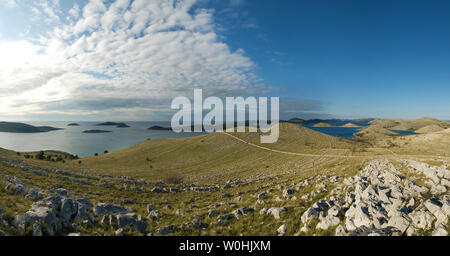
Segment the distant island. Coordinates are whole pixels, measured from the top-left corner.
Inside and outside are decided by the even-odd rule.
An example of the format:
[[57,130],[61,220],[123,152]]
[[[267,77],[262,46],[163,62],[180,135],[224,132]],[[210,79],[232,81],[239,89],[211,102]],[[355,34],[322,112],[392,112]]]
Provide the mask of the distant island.
[[293,123],[305,125],[308,125],[320,123],[343,123],[341,122],[350,123],[368,123],[373,121],[377,119],[372,118],[352,119],[311,119],[307,120],[299,118],[293,118],[286,121],[281,121],[284,122]]
[[0,132],[21,133],[38,133],[47,132],[51,131],[62,130],[62,128],[58,128],[47,126],[34,126],[22,123],[10,122],[0,122]]
[[339,127],[352,128],[358,128],[362,126],[360,126],[352,123],[349,123],[345,124]]
[[151,127],[147,129],[150,130],[172,130],[172,128],[170,127],[154,126]]
[[334,126],[328,123],[320,122],[322,123],[318,123],[314,125],[312,126],[314,127],[334,127]]
[[87,131],[83,131],[83,133],[109,133],[113,131],[101,130],[85,130]]
[[127,128],[131,126],[128,126],[128,125],[124,123],[108,122],[103,122],[105,123],[96,124],[96,126],[116,126],[118,128]]
[[68,124],[68,126],[80,126],[80,124],[76,123],[72,123]]

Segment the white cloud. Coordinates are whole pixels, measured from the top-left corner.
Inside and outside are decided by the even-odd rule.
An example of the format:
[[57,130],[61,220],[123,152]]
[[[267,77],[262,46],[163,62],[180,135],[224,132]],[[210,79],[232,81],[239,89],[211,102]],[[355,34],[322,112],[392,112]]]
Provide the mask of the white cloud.
[[79,5],[76,2],[73,7],[69,10],[69,14],[74,18],[75,18],[75,19],[79,17],[80,13]]
[[170,101],[173,97],[181,95],[191,96],[194,88],[203,88],[206,94],[239,96],[246,92],[261,92],[266,89],[258,85],[260,79],[254,74],[255,64],[240,50],[231,52],[228,45],[220,41],[214,30],[215,25],[212,11],[203,9],[190,10],[196,1],[190,0],[181,1],[169,0],[136,0],[131,3],[127,0],[119,0],[106,6],[101,0],[92,0],[83,7],[76,5],[66,14],[62,14],[57,1],[39,5],[45,17],[57,21],[61,15],[62,20],[71,20],[70,24],[57,23],[53,29],[38,39],[10,42],[0,42],[0,80],[4,81],[0,86],[0,116],[15,115],[51,114],[90,115],[105,116],[119,112],[123,115],[129,111],[131,117],[150,115],[144,113],[150,111],[163,114],[170,110]]
[[[33,12],[38,15],[42,13],[45,14],[44,18],[47,23],[58,22],[60,21],[58,14],[60,14],[61,13],[59,9],[59,2],[58,0],[50,1],[40,0],[35,3],[37,7],[32,7],[30,8],[34,8]],[[38,14],[36,11],[38,7],[41,10]]]
[[12,8],[17,7],[17,4],[15,0],[2,0],[0,1],[1,5],[8,6],[6,7]]

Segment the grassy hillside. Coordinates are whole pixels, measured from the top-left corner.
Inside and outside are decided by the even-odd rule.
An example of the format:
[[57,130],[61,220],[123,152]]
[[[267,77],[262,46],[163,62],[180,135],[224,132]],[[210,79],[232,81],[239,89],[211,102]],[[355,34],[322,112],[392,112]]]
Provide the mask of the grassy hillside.
[[422,119],[412,120],[406,120],[398,119],[400,120],[378,119],[371,122],[371,124],[379,126],[383,128],[395,130],[407,130],[416,131],[427,126],[431,126],[431,125],[443,128],[444,129],[450,128],[450,123],[436,119],[432,118],[420,118]]
[[435,124],[431,124],[433,125],[429,125],[416,130],[417,133],[430,133],[439,132],[445,130],[445,129],[440,126],[439,126]]
[[[44,161],[35,158],[40,152],[19,153],[0,149],[0,181],[15,183],[15,189],[0,189],[0,205],[6,210],[2,218],[12,224],[15,216],[28,211],[35,200],[14,191],[22,184],[47,196],[70,193],[76,198],[87,197],[94,206],[100,203],[114,204],[128,207],[148,225],[143,232],[138,232],[132,227],[126,227],[121,232],[130,235],[166,234],[160,230],[173,225],[175,230],[167,234],[184,235],[277,235],[281,225],[286,225],[285,235],[336,235],[337,224],[344,224],[346,220],[343,211],[339,216],[338,223],[324,230],[317,228],[319,220],[303,221],[302,215],[319,200],[336,200],[337,196],[349,197],[346,178],[354,177],[374,161],[391,161],[404,177],[423,185],[423,177],[409,172],[402,159],[423,159],[426,163],[449,166],[448,158],[406,156],[424,149],[430,154],[439,150],[447,151],[450,140],[450,130],[429,134],[399,136],[377,126],[366,128],[369,134],[376,134],[353,140],[332,137],[294,124],[281,123],[280,128],[280,138],[276,144],[261,144],[259,133],[219,133],[187,138],[149,140],[129,148],[97,156],[71,160],[71,155],[55,151],[44,151]],[[95,213],[92,220],[78,221],[74,219],[74,226],[60,230],[58,234],[78,232],[84,235],[113,235],[120,230],[116,224],[102,223],[103,215]],[[32,231],[30,225],[23,234],[18,229],[0,222],[0,230],[10,235],[24,234],[31,235]],[[146,218],[149,204],[161,213],[157,218]],[[368,170],[384,172],[389,169],[375,162]],[[390,141],[395,146],[380,148],[374,141]],[[278,219],[275,215],[263,213],[269,209],[283,209]],[[428,229],[417,234],[432,234]],[[60,156],[65,161],[53,161]],[[26,159],[25,154],[34,156]],[[155,192],[155,188],[165,192]],[[282,153],[289,152],[297,155]]]
[[401,154],[408,154],[429,155],[446,156],[450,156],[450,147],[448,146],[450,142],[450,129],[448,129],[437,132],[421,134],[406,136],[401,136],[397,137],[392,140],[395,146],[392,150]]
[[[202,136],[186,138],[149,140],[129,148],[98,156],[83,158],[81,164],[72,163],[70,167],[91,169],[125,175],[132,174],[138,177],[159,178],[176,173],[180,173],[189,177],[198,177],[204,175],[212,176],[213,172],[223,175],[239,176],[244,173],[258,170],[263,172],[275,169],[287,169],[286,164],[294,160],[293,166],[299,158],[291,156],[263,150],[249,146],[221,132]],[[271,144],[260,144],[260,133],[233,133],[238,137],[247,141],[273,149],[297,153],[334,154],[350,155],[353,147],[359,143],[322,134],[294,124],[282,123],[280,127],[280,137],[277,143]]]

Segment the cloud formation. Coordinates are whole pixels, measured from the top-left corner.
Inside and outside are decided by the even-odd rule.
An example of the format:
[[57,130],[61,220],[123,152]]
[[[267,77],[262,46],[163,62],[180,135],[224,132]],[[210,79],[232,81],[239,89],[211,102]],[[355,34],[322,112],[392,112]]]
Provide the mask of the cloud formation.
[[0,41],[0,82],[0,116],[22,116],[58,114],[64,113],[69,116],[95,115],[100,118],[106,118],[115,112],[130,113],[130,117],[135,117],[136,111],[144,112],[149,111],[164,113],[170,111],[170,100],[179,95],[191,96],[194,88],[202,88],[207,95],[237,95],[266,92],[271,89],[260,85],[261,81],[254,73],[255,63],[247,57],[242,49],[233,52],[219,37],[215,31],[213,11],[207,9],[193,8],[195,0],[176,1],[172,0],[118,0],[111,3],[99,0],[92,0],[83,6],[75,5],[69,10],[63,13],[58,1],[38,1],[28,6],[35,9],[34,13],[48,24],[48,30],[38,36],[31,37],[18,41]]

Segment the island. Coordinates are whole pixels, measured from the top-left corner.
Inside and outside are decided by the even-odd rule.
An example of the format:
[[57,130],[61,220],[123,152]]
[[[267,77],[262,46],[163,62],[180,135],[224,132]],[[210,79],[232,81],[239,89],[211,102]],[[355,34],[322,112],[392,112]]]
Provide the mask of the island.
[[85,130],[87,131],[83,131],[83,133],[109,133],[113,131],[101,130]]
[[118,128],[127,128],[131,126],[128,126],[128,125],[124,123],[109,122],[105,122],[103,123],[96,124],[96,126],[116,126]]
[[76,123],[72,123],[68,124],[68,126],[80,126],[80,124]]
[[154,126],[151,127],[147,129],[150,130],[172,130],[172,128],[170,127]]
[[51,131],[62,130],[62,128],[58,128],[47,126],[34,126],[22,123],[10,122],[0,122],[0,132],[21,133],[38,133],[47,132]]
[[345,124],[339,127],[350,128],[358,128],[362,126],[360,126],[352,123],[349,123]]
[[372,118],[352,119],[311,119],[307,120],[299,118],[292,118],[286,121],[282,121],[280,122],[285,122],[298,124],[307,125],[312,125],[320,123],[340,123],[342,122],[347,123],[367,123],[372,122],[376,119]]
[[115,127],[120,128],[126,128],[130,127],[130,126],[124,123],[120,123]]
[[334,127],[334,126],[328,123],[320,122],[322,123],[318,123],[314,125],[312,126],[314,127]]
[[287,121],[287,122],[291,123],[302,124],[307,124],[307,121],[303,119],[299,118],[293,118]]

